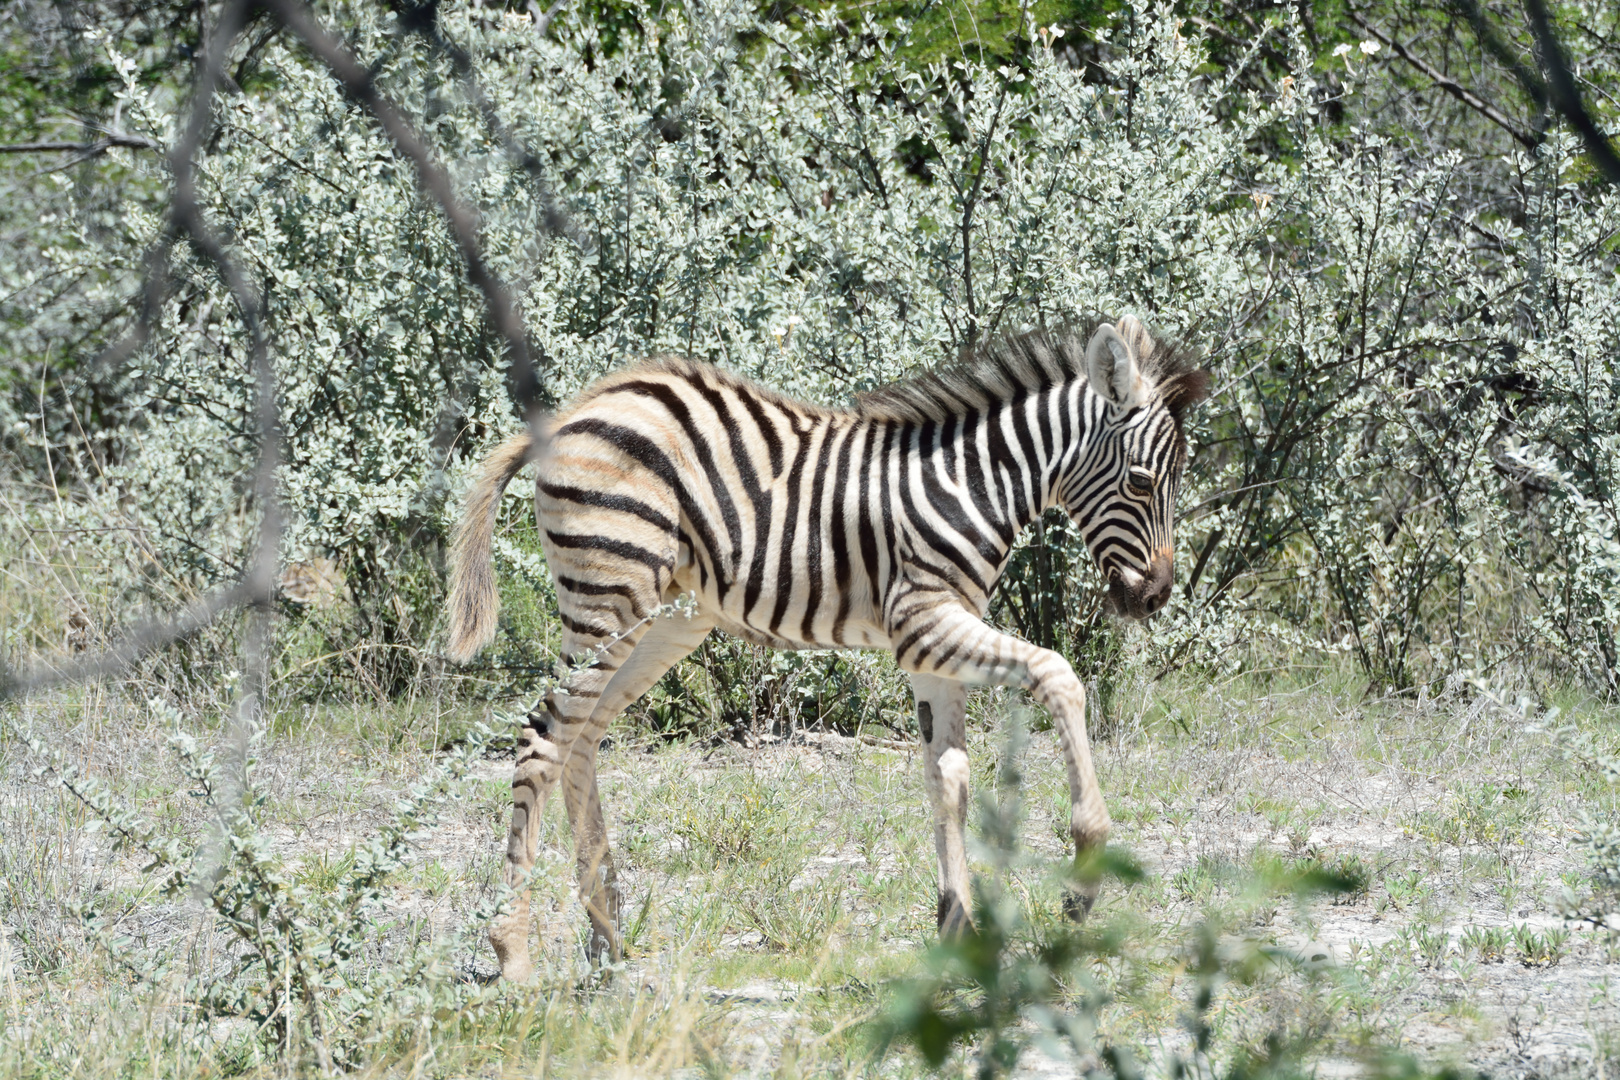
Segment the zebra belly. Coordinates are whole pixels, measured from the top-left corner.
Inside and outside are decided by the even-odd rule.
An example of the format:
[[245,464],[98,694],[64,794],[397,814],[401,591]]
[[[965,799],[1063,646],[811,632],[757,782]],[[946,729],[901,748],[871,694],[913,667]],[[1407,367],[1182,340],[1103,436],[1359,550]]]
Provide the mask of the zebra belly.
[[[723,600],[713,581],[703,582],[691,560],[690,550],[683,545],[671,592],[696,594],[699,610],[714,622],[716,628],[750,643],[781,650],[855,649],[889,647],[888,637],[869,619],[848,619],[842,625],[842,640],[835,640],[830,632],[831,624],[828,618],[817,619],[810,636],[802,634],[803,604],[790,609],[776,633],[742,616],[744,590],[734,585],[727,589]],[[767,605],[756,603],[756,614]]]
[[850,650],[869,648],[888,648],[890,641],[873,627],[849,627],[845,641],[791,639],[777,636],[742,623],[720,617],[716,621],[717,628],[748,642],[771,648],[788,651],[837,649]]

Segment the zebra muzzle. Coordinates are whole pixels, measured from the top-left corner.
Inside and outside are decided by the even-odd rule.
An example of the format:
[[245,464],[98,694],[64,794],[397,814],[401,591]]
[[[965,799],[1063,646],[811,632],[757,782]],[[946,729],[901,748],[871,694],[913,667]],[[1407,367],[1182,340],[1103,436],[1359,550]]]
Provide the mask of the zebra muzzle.
[[1109,598],[1114,612],[1134,619],[1144,619],[1160,610],[1168,601],[1173,583],[1172,561],[1168,551],[1156,552],[1146,574],[1130,567],[1115,567],[1109,575]]

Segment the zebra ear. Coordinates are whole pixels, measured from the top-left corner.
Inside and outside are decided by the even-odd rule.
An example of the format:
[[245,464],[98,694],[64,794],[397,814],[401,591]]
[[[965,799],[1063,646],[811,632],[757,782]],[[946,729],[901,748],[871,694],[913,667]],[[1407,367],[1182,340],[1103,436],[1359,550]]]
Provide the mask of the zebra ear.
[[1121,317],[1116,324],[1117,331],[1131,348],[1139,366],[1156,351],[1157,344],[1148,332],[1145,326],[1136,316],[1127,314]]
[[1087,347],[1086,355],[1088,383],[1093,390],[1121,411],[1128,411],[1139,404],[1141,393],[1140,378],[1136,361],[1131,345],[1113,325],[1104,323],[1096,329]]

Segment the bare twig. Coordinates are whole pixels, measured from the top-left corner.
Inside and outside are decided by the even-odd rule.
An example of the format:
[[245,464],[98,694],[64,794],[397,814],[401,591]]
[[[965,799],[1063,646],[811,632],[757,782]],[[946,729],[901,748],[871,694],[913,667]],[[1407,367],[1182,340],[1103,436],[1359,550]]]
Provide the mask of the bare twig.
[[978,150],[978,169],[970,189],[963,198],[963,208],[960,225],[962,256],[962,275],[969,323],[967,344],[970,348],[975,345],[979,336],[978,312],[973,285],[971,234],[973,215],[981,194],[985,175],[989,167],[989,155],[1008,94],[1007,86],[1003,84],[998,95],[993,116]]
[[[438,22],[438,3],[426,3],[403,12],[400,21],[404,29],[421,37],[436,51],[448,59],[486,127],[510,158],[522,168],[534,185],[541,201],[544,227],[551,235],[567,237],[577,243],[585,243],[560,207],[546,181],[544,164],[512,131],[495,109],[486,92],[467,51],[444,34]],[[562,0],[557,0],[543,17],[536,15],[538,35]]]
[[153,150],[163,150],[161,144],[143,136],[115,133],[110,133],[93,142],[38,141],[10,144],[0,144],[0,153],[36,153],[71,152],[92,156],[114,147]]
[[[47,665],[19,677],[0,671],[0,700],[52,685],[98,678],[116,673],[140,657],[197,632],[228,611],[245,604],[255,609],[246,644],[245,685],[239,724],[250,724],[267,685],[268,637],[281,531],[276,471],[279,458],[280,434],[275,375],[265,334],[261,296],[207,224],[197,197],[194,157],[211,127],[214,94],[228,80],[224,63],[254,0],[230,0],[208,38],[185,129],[167,156],[174,182],[170,211],[162,233],[145,253],[136,324],[124,339],[100,353],[93,364],[120,364],[146,344],[170,289],[170,249],[182,237],[219,270],[248,336],[256,389],[255,418],[260,444],[253,491],[262,516],[255,556],[241,580],[202,599],[177,618],[136,628],[119,645],[65,666]],[[531,425],[541,417],[539,385],[522,321],[507,289],[483,258],[475,215],[457,199],[449,175],[394,105],[376,89],[370,73],[314,20],[308,9],[296,0],[265,0],[265,5],[327,67],[349,93],[375,117],[398,150],[414,164],[422,188],[439,204],[455,237],[472,282],[479,289],[510,354],[512,395]],[[538,174],[539,162],[520,148],[474,81],[469,57],[439,39],[474,92],[481,114],[509,151],[519,153],[531,177]],[[562,231],[563,225],[548,213],[548,224]]]
[[1521,128],[1497,108],[1408,50],[1406,46],[1366,20],[1358,13],[1352,10],[1349,15],[1364,31],[1388,47],[1403,60],[1427,77],[1437,86],[1500,127],[1528,149],[1534,149],[1542,142],[1538,136]]
[[1213,552],[1224,535],[1225,530],[1221,528],[1215,528],[1208,537],[1204,546],[1200,552],[1183,591],[1184,598],[1190,602],[1193,596],[1196,586],[1202,575]]
[[174,231],[186,236],[198,252],[214,263],[231,294],[247,336],[256,386],[255,418],[259,441],[259,457],[255,473],[254,494],[262,516],[256,554],[241,584],[239,599],[255,609],[245,646],[245,683],[230,741],[246,747],[245,728],[255,723],[267,682],[268,646],[281,529],[276,475],[280,436],[276,383],[264,333],[260,295],[207,225],[197,198],[195,169],[192,158],[212,125],[212,99],[225,77],[225,61],[232,43],[244,27],[251,0],[232,0],[222,11],[209,39],[184,136],[168,157],[174,180],[171,213]]
[[[486,92],[468,51],[445,34],[439,20],[440,8],[435,0],[411,6],[396,2],[390,4],[399,15],[399,25],[405,33],[415,34],[450,63],[490,135],[502,148],[507,157],[523,169],[540,203],[543,229],[551,235],[566,238],[583,249],[591,247],[591,241],[577,230],[558,203],[546,176],[547,169],[541,159],[523,143],[501,117]],[[443,451],[443,460],[448,463],[455,439],[455,411],[457,404],[453,393],[448,395],[435,429],[434,446]],[[558,0],[542,15],[530,0],[537,26],[536,35],[543,34],[551,16],[564,1]],[[536,379],[536,394],[545,392]],[[543,353],[538,360],[545,362]]]
[[155,621],[135,628],[117,645],[62,666],[45,664],[26,674],[8,678],[0,671],[0,700],[56,685],[91,681],[115,674],[142,657],[167,645],[187,638],[207,626],[223,613],[239,606],[250,599],[250,591],[244,584],[237,584],[213,593],[194,604],[178,617],[167,621]]
[[[244,28],[253,0],[232,0],[224,8],[209,38],[185,136],[169,156],[174,183],[171,211],[176,230],[184,233],[199,252],[214,263],[230,292],[248,338],[255,383],[255,426],[260,440],[253,495],[260,511],[260,528],[255,555],[243,579],[241,601],[253,608],[243,648],[243,683],[224,743],[232,767],[224,774],[235,788],[221,807],[238,805],[245,792],[249,745],[263,713],[269,678],[270,643],[281,531],[279,494],[276,476],[280,445],[280,424],[276,381],[264,331],[262,297],[208,226],[197,199],[193,154],[212,127],[212,99],[217,88],[229,79],[225,66],[231,45]],[[332,1072],[316,1030],[316,1047],[326,1073]],[[221,838],[231,828],[223,815],[217,823]],[[210,855],[216,858],[224,847],[216,844]]]
[[[279,451],[279,425],[274,376],[263,331],[259,296],[206,223],[197,199],[193,157],[212,125],[212,99],[222,79],[224,60],[243,25],[251,0],[230,0],[208,40],[184,132],[167,155],[174,182],[169,213],[161,238],[147,251],[138,325],[124,340],[99,356],[96,363],[125,359],[145,343],[169,288],[169,252],[177,238],[186,237],[200,254],[215,264],[232,295],[249,338],[257,388],[256,421],[261,445],[254,490],[262,515],[257,556],[241,581],[210,594],[173,620],[149,623],[130,632],[120,644],[65,667],[47,666],[18,677],[0,673],[0,700],[52,685],[95,679],[116,673],[142,656],[197,632],[227,611],[247,603],[258,609],[249,643],[262,645],[274,590],[280,530],[275,475]],[[250,649],[248,693],[256,696],[264,681]],[[258,658],[268,654],[261,646]]]

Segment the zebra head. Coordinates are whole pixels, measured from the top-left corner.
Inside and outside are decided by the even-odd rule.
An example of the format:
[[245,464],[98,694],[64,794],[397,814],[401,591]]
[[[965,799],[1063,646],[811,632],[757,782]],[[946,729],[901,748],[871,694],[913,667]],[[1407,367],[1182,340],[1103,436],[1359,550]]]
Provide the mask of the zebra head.
[[1094,430],[1092,451],[1081,455],[1081,475],[1065,484],[1065,504],[1108,582],[1110,601],[1117,612],[1140,620],[1164,607],[1172,588],[1174,506],[1188,454],[1180,423],[1184,411],[1208,395],[1208,372],[1188,369],[1155,343],[1139,320],[1127,314],[1115,325],[1104,323],[1096,329],[1086,349],[1087,385],[1102,403],[1083,410]]

